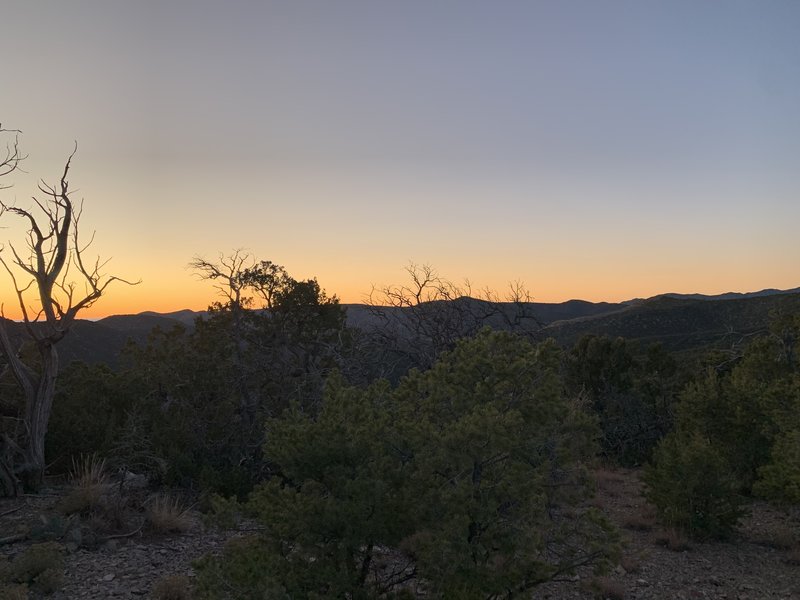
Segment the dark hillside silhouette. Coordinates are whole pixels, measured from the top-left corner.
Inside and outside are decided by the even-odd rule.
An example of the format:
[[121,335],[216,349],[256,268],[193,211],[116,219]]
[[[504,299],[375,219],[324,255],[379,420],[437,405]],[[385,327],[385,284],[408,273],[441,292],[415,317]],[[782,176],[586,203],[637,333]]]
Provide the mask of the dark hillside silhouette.
[[766,331],[773,311],[791,312],[800,309],[800,293],[791,293],[746,297],[741,299],[703,300],[681,299],[662,296],[631,305],[620,310],[597,316],[553,322],[542,331],[543,335],[555,338],[561,345],[571,345],[586,334],[613,336],[650,343],[660,342],[669,350],[684,350],[721,347],[725,348],[747,336]]
[[[728,347],[743,336],[766,330],[771,310],[791,311],[800,307],[800,294],[792,290],[782,291],[766,290],[747,294],[677,298],[667,294],[644,300],[616,303],[595,303],[574,299],[563,303],[530,303],[530,311],[543,325],[541,336],[552,337],[563,346],[569,346],[585,334],[619,336],[648,343],[661,342],[670,350],[688,350],[709,347]],[[76,360],[93,364],[104,363],[115,368],[119,366],[122,351],[129,339],[142,344],[155,326],[165,330],[181,325],[192,331],[195,319],[207,317],[207,312],[186,309],[164,314],[150,311],[132,315],[116,315],[96,321],[79,320],[60,346],[63,364]],[[344,304],[348,326],[363,329],[379,326],[380,322],[365,304]],[[10,336],[21,335],[22,330],[19,324],[8,322]],[[404,309],[390,307],[386,309],[401,315]],[[502,329],[501,318],[491,326]]]

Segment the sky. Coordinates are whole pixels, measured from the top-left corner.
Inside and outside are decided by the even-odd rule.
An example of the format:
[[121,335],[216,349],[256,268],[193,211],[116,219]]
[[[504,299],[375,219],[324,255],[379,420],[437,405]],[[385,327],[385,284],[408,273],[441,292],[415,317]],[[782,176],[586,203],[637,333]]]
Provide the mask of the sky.
[[[76,139],[70,183],[85,203],[82,232],[97,235],[89,252],[111,259],[107,272],[143,282],[136,287],[114,286],[85,316],[204,308],[214,299],[213,290],[186,266],[195,255],[211,259],[239,248],[282,265],[296,278],[313,277],[344,302],[362,302],[373,286],[402,283],[408,262],[427,263],[449,278],[503,291],[509,281],[523,280],[537,301],[556,302],[574,298],[615,301],[667,292],[717,293],[800,286],[800,1],[631,0],[475,1],[464,0],[223,2],[177,0],[4,2],[0,94],[0,124],[23,131],[24,171],[4,180],[3,200],[30,209],[37,179],[55,182]],[[0,217],[0,241],[22,245],[25,229],[9,214]],[[11,315],[14,298],[7,278],[0,277],[0,298]]]

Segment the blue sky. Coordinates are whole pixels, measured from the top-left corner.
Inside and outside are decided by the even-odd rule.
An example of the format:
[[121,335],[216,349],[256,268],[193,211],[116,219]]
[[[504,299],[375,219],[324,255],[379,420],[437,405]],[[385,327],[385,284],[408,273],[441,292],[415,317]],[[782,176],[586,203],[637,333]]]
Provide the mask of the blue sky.
[[139,288],[111,293],[98,312],[204,306],[211,296],[184,268],[194,254],[210,256],[239,247],[284,265],[296,276],[317,276],[325,288],[355,302],[375,284],[398,282],[406,261],[429,262],[450,277],[502,288],[508,280],[523,279],[538,300],[619,299],[671,291],[708,293],[799,285],[800,149],[800,2],[505,1],[293,2],[26,2],[3,7],[5,57],[0,122],[24,130],[23,145],[30,156],[9,195],[24,205],[37,177],[54,178],[76,138],[80,146],[72,178],[86,200],[86,228],[98,229],[96,248],[124,275],[145,280]]

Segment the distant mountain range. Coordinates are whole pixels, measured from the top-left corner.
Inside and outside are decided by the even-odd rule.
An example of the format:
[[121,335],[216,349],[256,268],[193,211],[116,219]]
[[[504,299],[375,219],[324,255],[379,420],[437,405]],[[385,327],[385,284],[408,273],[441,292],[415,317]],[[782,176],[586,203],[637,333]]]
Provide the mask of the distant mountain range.
[[[800,293],[800,287],[787,290],[782,290],[770,288],[755,292],[739,293],[741,292],[729,292],[716,295],[669,293],[661,294],[649,299],[668,298],[692,300],[725,300],[742,299],[759,297]],[[637,299],[626,302],[629,304],[643,301],[643,299]]]
[[[614,303],[571,300],[560,303],[528,303],[525,308],[542,323],[541,337],[551,337],[564,346],[570,345],[586,334],[620,336],[645,343],[659,342],[672,350],[689,350],[707,347],[726,347],[740,338],[766,329],[773,311],[800,312],[800,287],[788,290],[767,289],[758,292],[740,293],[733,292],[717,295],[667,293],[650,298]],[[156,327],[167,330],[179,324],[191,329],[197,318],[204,318],[209,313],[182,310],[169,313],[144,312],[134,315],[115,315],[96,321],[78,320],[69,334],[58,346],[63,365],[75,360],[119,366],[122,349],[130,339],[137,343],[145,342],[149,333]],[[380,326],[381,322],[365,304],[345,304],[349,326],[363,328]],[[22,325],[7,321],[12,338],[22,336]],[[454,302],[479,302],[473,299],[459,299]],[[401,315],[405,309],[386,309]],[[503,308],[510,311],[513,305],[507,304]],[[500,320],[492,325],[502,327]]]

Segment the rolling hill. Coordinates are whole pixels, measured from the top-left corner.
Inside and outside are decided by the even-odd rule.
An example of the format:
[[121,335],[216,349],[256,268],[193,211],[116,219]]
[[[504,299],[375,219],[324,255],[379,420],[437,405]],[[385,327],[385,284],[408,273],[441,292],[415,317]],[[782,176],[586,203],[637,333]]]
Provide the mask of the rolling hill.
[[[800,312],[800,288],[790,290],[766,290],[746,294],[730,293],[713,296],[694,294],[664,294],[645,300],[638,299],[617,303],[595,303],[574,299],[563,303],[529,303],[526,308],[542,325],[540,337],[553,337],[560,345],[569,346],[586,334],[620,336],[645,343],[660,342],[668,349],[681,351],[709,347],[726,347],[743,337],[766,329],[773,311]],[[145,312],[134,315],[115,315],[96,321],[78,320],[67,337],[58,345],[63,365],[77,359],[88,363],[105,363],[113,367],[119,367],[123,349],[129,340],[142,344],[154,328],[169,329],[179,324],[191,330],[196,319],[206,317],[208,313],[184,310],[164,314]],[[364,329],[381,326],[381,322],[365,304],[345,304],[348,325]],[[21,340],[23,332],[22,324],[6,321],[11,337]],[[403,318],[405,309],[387,308],[394,318]],[[482,302],[468,297],[453,301],[477,305]],[[502,319],[496,319],[491,325],[502,328]],[[503,310],[512,311],[512,305],[504,305]]]

